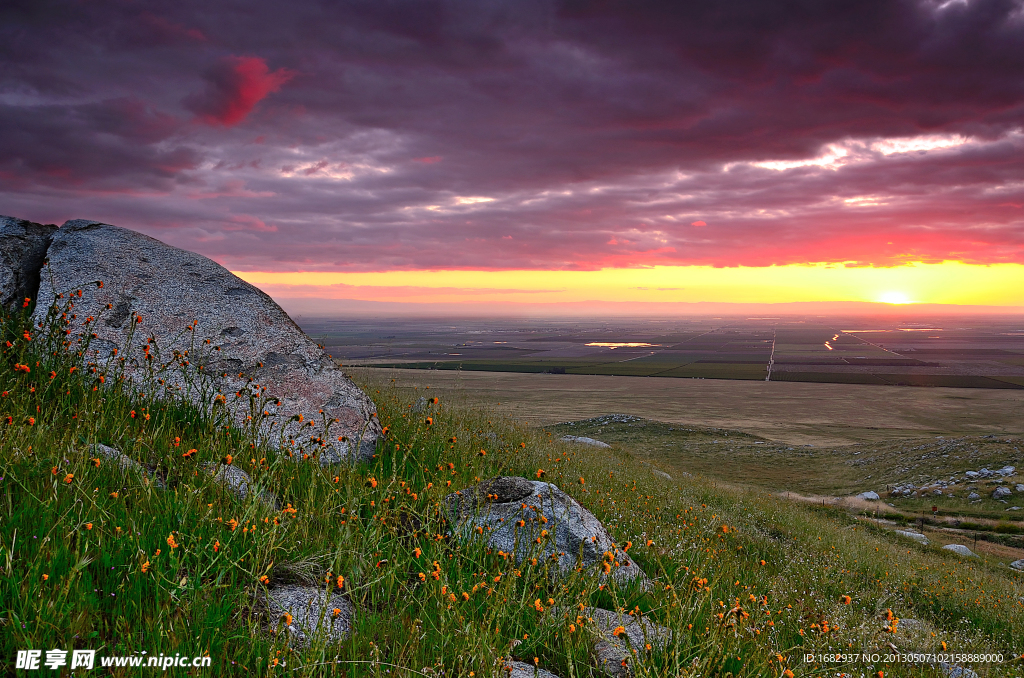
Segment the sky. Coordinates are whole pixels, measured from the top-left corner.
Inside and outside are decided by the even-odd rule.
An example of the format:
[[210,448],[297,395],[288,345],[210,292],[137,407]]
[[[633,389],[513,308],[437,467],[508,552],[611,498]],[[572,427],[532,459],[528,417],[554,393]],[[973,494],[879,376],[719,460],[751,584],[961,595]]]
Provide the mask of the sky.
[[181,2],[8,0],[0,6],[0,213],[52,224],[84,217],[127,227],[212,258],[282,301],[309,308],[344,301],[523,309],[605,302],[661,311],[694,303],[879,302],[1024,308],[1024,0],[819,1],[737,0],[685,4],[672,0],[428,0]]

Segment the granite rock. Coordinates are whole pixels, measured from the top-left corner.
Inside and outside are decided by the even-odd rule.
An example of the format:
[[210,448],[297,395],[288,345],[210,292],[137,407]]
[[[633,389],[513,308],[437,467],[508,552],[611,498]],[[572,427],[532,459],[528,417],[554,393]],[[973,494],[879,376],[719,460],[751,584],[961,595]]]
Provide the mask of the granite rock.
[[12,217],[0,215],[0,305],[10,310],[22,309],[25,298],[35,299],[39,287],[40,274],[53,233],[58,229],[55,225],[44,225]]
[[283,626],[298,645],[303,646],[321,634],[325,635],[329,642],[338,642],[349,634],[355,619],[355,610],[348,598],[337,592],[329,594],[321,586],[282,585],[273,587],[263,592],[263,602],[274,619],[272,626],[276,627],[279,622],[287,621],[284,617],[286,613],[292,615],[291,624]]
[[[255,490],[252,479],[246,472],[234,465],[210,464],[205,468],[213,477],[214,481],[224,486],[241,501],[245,502],[251,491]],[[268,490],[262,490],[258,496],[258,500],[272,510],[280,509],[280,503],[276,496]]]
[[960,544],[948,544],[942,547],[944,550],[948,550],[958,554],[959,555],[967,557],[977,557],[975,553],[965,546]]
[[[317,454],[324,465],[348,459],[370,459],[382,434],[373,403],[267,294],[238,278],[212,260],[129,230],[84,219],[66,222],[52,237],[34,320],[42,320],[52,303],[73,303],[71,334],[95,333],[85,359],[122,370],[135,386],[164,396],[181,397],[202,407],[220,422],[248,429],[263,442],[292,448],[291,440]],[[218,390],[223,397],[214,402],[213,396]]]
[[[446,499],[449,518],[457,535],[469,540],[479,533],[484,535],[491,547],[514,555],[518,562],[531,557],[556,561],[560,572],[572,570],[579,566],[592,567],[610,560],[606,569],[616,581],[622,583],[638,578],[646,582],[646,576],[637,564],[615,543],[605,527],[595,516],[553,484],[516,477],[496,477],[449,495]],[[549,534],[542,536],[542,530]]]

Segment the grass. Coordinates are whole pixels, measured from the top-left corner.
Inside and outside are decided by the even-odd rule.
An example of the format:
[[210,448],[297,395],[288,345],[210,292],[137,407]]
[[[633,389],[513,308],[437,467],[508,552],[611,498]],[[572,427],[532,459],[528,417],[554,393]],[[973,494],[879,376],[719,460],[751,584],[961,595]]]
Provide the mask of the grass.
[[[89,341],[89,326],[57,312],[44,328],[30,328],[25,312],[3,317],[0,368],[0,655],[9,661],[18,649],[85,648],[108,654],[210,655],[213,667],[203,675],[383,676],[388,675],[499,676],[495,659],[511,655],[567,678],[601,675],[590,657],[591,635],[574,617],[553,617],[549,611],[587,605],[632,610],[672,629],[675,640],[664,649],[638,653],[634,669],[639,676],[820,675],[825,667],[800,659],[807,652],[912,650],[1002,653],[1007,661],[1024,653],[1024,586],[1020,577],[985,562],[964,562],[946,552],[904,543],[842,511],[778,501],[756,488],[722,487],[700,477],[668,483],[650,473],[642,453],[624,445],[608,451],[563,444],[555,436],[452,397],[415,412],[412,404],[434,392],[407,388],[386,378],[360,377],[389,433],[370,464],[323,468],[315,461],[316,444],[272,449],[256,445],[247,431],[233,429],[214,404],[160,398],[121,379],[119,358],[88,365],[80,357]],[[654,581],[652,590],[601,585],[592,570],[552,579],[543,561],[515,563],[477,542],[451,539],[441,502],[448,493],[498,474],[534,477],[540,471],[601,519]],[[317,639],[297,648],[257,603],[262,586],[294,582],[330,587],[339,573],[357,612],[353,633],[341,643]],[[274,512],[253,498],[241,503],[201,469],[229,457],[290,507]],[[826,667],[874,675],[942,675],[937,668],[880,661]],[[111,444],[143,464],[165,489],[96,456],[93,443]],[[975,666],[986,675],[1020,675],[1021,662]],[[905,621],[893,627],[888,612]]]

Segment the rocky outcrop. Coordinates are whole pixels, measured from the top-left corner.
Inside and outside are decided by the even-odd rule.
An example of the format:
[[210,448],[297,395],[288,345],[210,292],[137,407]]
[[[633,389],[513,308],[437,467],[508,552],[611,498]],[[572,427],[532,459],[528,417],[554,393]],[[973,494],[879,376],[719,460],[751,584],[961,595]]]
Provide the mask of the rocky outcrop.
[[266,590],[263,594],[263,603],[268,609],[274,621],[270,626],[275,627],[280,623],[298,645],[303,646],[322,634],[330,642],[340,641],[350,633],[355,619],[355,608],[345,596],[336,592],[328,595],[322,586],[282,585]]
[[45,225],[6,216],[0,216],[0,305],[10,310],[21,309],[26,298],[35,299],[39,287],[40,273],[52,235],[57,228],[55,225]]
[[579,566],[588,567],[600,565],[606,575],[611,575],[616,581],[623,582],[639,578],[646,582],[646,576],[637,564],[617,545],[601,522],[591,513],[553,484],[516,477],[497,477],[450,495],[446,498],[448,513],[456,533],[465,540],[481,533],[494,549],[513,554],[518,562],[533,557],[557,561],[559,571],[573,570]]
[[183,398],[203,407],[229,425],[248,428],[264,442],[291,448],[302,444],[325,465],[354,457],[364,460],[373,456],[381,431],[372,402],[268,295],[203,256],[172,247],[140,233],[97,222],[77,220],[65,223],[54,235],[47,254],[49,262],[43,271],[35,319],[42,320],[53,301],[74,303],[72,331],[93,334],[86,359],[119,369],[139,387]]

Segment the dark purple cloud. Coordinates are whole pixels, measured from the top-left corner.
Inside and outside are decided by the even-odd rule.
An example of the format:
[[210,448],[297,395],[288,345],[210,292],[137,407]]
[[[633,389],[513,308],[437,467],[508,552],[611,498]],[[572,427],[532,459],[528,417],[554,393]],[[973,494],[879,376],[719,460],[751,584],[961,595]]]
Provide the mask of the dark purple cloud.
[[134,2],[8,2],[0,12],[0,212],[51,223],[73,217],[101,219],[141,230],[216,258],[235,269],[562,268],[664,264],[760,265],[825,261],[888,264],[909,260],[1024,263],[1024,2],[1004,0],[793,2],[757,0],[708,3],[594,1],[272,2],[257,1],[137,6]]

